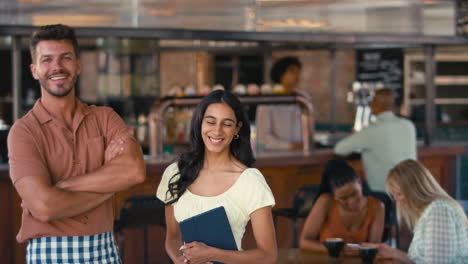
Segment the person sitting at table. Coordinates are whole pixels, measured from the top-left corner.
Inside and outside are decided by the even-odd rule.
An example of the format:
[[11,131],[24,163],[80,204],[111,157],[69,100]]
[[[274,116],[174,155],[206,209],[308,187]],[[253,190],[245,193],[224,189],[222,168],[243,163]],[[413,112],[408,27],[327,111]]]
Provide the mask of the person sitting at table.
[[[324,171],[319,189],[318,197],[305,222],[304,226],[300,239],[300,248],[314,251],[327,252],[322,242],[328,238],[341,238],[347,243],[380,242],[382,238],[385,212],[383,203],[372,197],[363,195],[361,181],[356,174],[353,168],[344,160],[334,159],[327,163]],[[357,254],[357,250],[345,246],[345,254],[353,255]]]
[[[273,195],[264,177],[259,170],[251,167],[255,160],[253,154],[250,143],[250,128],[249,121],[241,103],[232,93],[221,90],[216,90],[204,97],[194,111],[191,123],[191,147],[189,151],[182,154],[177,162],[168,166],[164,172],[157,191],[157,197],[166,203],[165,210],[167,231],[165,245],[168,254],[175,264],[189,263],[193,264],[204,263],[215,261],[225,263],[276,263],[277,253],[277,247],[271,209],[275,202]],[[200,242],[193,242],[184,244],[179,225],[181,221],[220,206],[224,206],[234,237],[237,247],[240,251],[218,249]],[[243,251],[241,242],[246,226],[250,220],[257,246],[253,249]]]
[[468,263],[468,221],[463,209],[437,182],[427,168],[417,161],[413,160],[404,160],[391,169],[385,183],[387,188],[396,202],[399,223],[404,221],[414,234],[409,248],[408,253],[392,248],[386,244],[371,244],[368,246],[378,246],[378,258],[388,258],[397,260],[402,263],[429,264],[449,264]]

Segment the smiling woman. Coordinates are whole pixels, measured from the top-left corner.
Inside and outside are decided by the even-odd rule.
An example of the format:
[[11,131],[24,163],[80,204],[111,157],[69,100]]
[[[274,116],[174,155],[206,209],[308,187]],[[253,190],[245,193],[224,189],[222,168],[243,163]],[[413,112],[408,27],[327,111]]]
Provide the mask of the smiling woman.
[[397,210],[400,223],[405,223],[413,232],[413,237],[407,253],[390,247],[385,244],[373,245],[378,247],[378,257],[383,258],[390,258],[404,263],[427,264],[425,263],[450,264],[465,263],[468,256],[468,220],[461,206],[440,186],[427,168],[418,161],[408,159],[401,162],[391,169],[385,183],[396,202]]
[[229,151],[229,146],[234,138],[239,138],[238,133],[242,126],[242,122],[237,122],[234,112],[229,106],[223,103],[216,103],[208,106],[206,110],[202,125],[202,135],[206,150],[206,154],[224,152],[228,155]]
[[[251,167],[254,161],[250,141],[250,128],[249,121],[239,100],[232,94],[226,91],[217,90],[212,92],[204,98],[195,110],[191,125],[191,151],[182,154],[178,162],[171,165],[165,170],[157,191],[157,197],[166,203],[166,250],[174,263],[205,263],[213,261],[225,263],[276,263],[276,257],[277,253],[275,236],[271,213],[271,208],[275,203],[272,193],[260,171]],[[180,232],[179,223],[187,219],[221,206],[224,207],[236,244],[238,251],[216,248],[197,241],[185,244]],[[243,251],[241,242],[246,226],[250,220],[258,248]]]
[[[327,164],[323,173],[319,196],[306,220],[300,241],[300,246],[302,249],[325,252],[327,248],[321,243],[328,238],[341,238],[347,243],[380,242],[382,237],[384,218],[384,207],[382,203],[374,198],[363,196],[361,182],[351,166],[347,164],[345,160],[330,160]],[[345,246],[345,254],[352,255],[357,255],[358,251],[355,247]]]

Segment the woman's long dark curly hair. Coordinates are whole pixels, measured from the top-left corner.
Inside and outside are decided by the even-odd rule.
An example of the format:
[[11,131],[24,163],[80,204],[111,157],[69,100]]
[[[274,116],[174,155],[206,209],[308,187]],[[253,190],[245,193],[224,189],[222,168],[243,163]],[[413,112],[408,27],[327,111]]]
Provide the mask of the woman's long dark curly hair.
[[[223,103],[227,105],[234,111],[237,121],[237,125],[242,124],[238,134],[239,138],[232,140],[230,147],[230,154],[247,167],[251,167],[255,161],[250,142],[250,123],[246,113],[239,99],[230,92],[221,90],[215,90],[203,98],[194,111],[191,123],[191,131],[190,135],[191,141],[191,147],[189,151],[182,154],[178,161],[178,166],[179,172],[170,179],[168,186],[168,192],[173,199],[168,203],[171,204],[177,201],[184,193],[189,185],[193,183],[198,176],[204,162],[205,146],[201,133],[202,123],[205,112],[209,105],[216,103]],[[175,181],[177,175],[181,176]]]

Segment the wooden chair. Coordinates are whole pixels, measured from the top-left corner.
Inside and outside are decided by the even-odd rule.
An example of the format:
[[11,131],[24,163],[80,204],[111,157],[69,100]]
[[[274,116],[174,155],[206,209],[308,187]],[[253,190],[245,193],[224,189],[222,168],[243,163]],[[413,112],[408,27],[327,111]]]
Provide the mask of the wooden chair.
[[384,192],[376,191],[369,191],[366,195],[371,196],[379,200],[384,204],[385,208],[384,233],[383,234],[382,241],[387,243],[394,247],[398,247],[399,236],[398,235],[398,224],[396,214],[396,209],[395,204],[388,194]]
[[144,228],[144,263],[148,264],[148,247],[147,243],[148,237],[148,229],[150,226],[159,225],[165,227],[165,204],[154,195],[149,196],[138,196],[132,197],[124,201],[121,207],[120,216],[114,223],[114,232],[118,233],[118,240],[121,258],[124,259],[124,247],[125,239],[123,229]]
[[312,208],[318,194],[319,189],[319,185],[306,185],[297,190],[294,196],[293,205],[291,208],[281,208],[272,210],[275,226],[276,228],[277,217],[285,217],[293,221],[293,247],[296,248],[298,247],[299,237],[299,233],[298,220],[301,218],[306,218]]

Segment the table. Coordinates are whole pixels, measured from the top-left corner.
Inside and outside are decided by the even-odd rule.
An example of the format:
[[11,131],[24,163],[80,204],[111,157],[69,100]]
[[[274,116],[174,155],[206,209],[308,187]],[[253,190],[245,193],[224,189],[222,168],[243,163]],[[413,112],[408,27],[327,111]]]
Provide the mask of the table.
[[[295,248],[278,248],[278,259],[277,264],[307,264],[311,263],[316,264],[327,264],[331,263],[336,264],[361,264],[362,262],[359,257],[352,257],[348,256],[340,257],[335,259],[331,258],[326,254],[316,252],[312,252],[299,249]],[[394,263],[396,264],[401,262],[391,260],[380,260],[374,262],[377,264],[390,264]]]

